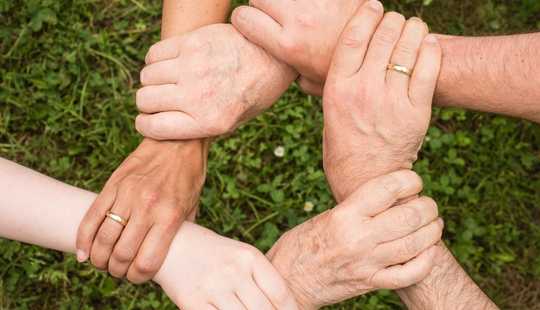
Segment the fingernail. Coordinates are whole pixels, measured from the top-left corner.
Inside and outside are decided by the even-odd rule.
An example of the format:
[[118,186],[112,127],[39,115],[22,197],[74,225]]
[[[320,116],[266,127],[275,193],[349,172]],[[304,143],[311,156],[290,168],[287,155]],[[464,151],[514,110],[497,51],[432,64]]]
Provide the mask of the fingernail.
[[427,43],[431,43],[433,44],[438,42],[438,40],[436,36],[432,34],[428,34],[430,35],[426,36],[425,40]]
[[77,250],[76,254],[77,258],[77,260],[79,263],[83,263],[84,262],[88,259],[88,255],[82,250]]
[[376,0],[371,0],[369,1],[369,5],[372,9],[377,10],[379,10],[383,8],[382,3],[380,1]]

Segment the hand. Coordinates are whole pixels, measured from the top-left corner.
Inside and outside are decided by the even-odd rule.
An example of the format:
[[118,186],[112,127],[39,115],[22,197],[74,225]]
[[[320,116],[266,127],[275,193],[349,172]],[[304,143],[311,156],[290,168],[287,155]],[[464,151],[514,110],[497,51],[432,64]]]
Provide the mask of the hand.
[[[365,0],[282,0],[278,1],[262,0],[250,0],[251,7],[243,6],[238,8],[233,12],[232,21],[236,28],[251,41],[263,47],[277,58],[295,68],[301,75],[299,82],[300,86],[308,93],[316,95],[322,95],[322,89],[339,36],[347,22]],[[374,1],[375,5],[382,7],[380,3]]]
[[293,295],[287,287],[286,283],[265,256],[254,248],[246,244],[219,236],[213,232],[191,223],[184,223],[171,246],[170,251],[162,267],[154,279],[179,308],[188,310],[193,309],[201,310],[208,309],[240,309],[267,310],[275,309],[292,310],[297,308]]
[[315,309],[325,305],[333,304],[378,289],[396,289],[409,286],[423,280],[431,271],[435,249],[433,245],[440,241],[443,225],[438,217],[437,204],[428,197],[417,198],[401,204],[396,204],[400,200],[418,194],[422,189],[421,179],[411,170],[403,170],[374,179],[362,186],[345,201],[336,207],[291,230],[281,237],[268,254],[271,261],[288,283],[302,309]]
[[[131,154],[113,174],[81,222],[77,238],[78,260],[85,261],[89,256],[92,263],[98,268],[104,270],[108,269],[112,276],[120,278],[126,276],[132,283],[140,283],[151,279],[158,270],[164,260],[173,237],[186,217],[194,219],[199,196],[205,179],[207,146],[202,142],[184,142],[178,143],[144,140],[142,144]],[[125,227],[105,216],[108,210],[128,221]]]
[[242,123],[254,117],[272,105],[294,80],[296,72],[267,54],[264,50],[249,42],[230,25],[217,24],[201,28],[187,35],[172,38],[155,44],[150,50],[146,58],[147,66],[141,71],[141,82],[144,87],[137,92],[137,105],[141,113],[136,120],[137,130],[147,137],[162,140],[176,140],[212,137],[230,133]]
[[[324,119],[323,157],[325,171],[330,185],[337,200],[341,201],[367,180],[383,174],[401,169],[411,169],[430,123],[432,101],[441,62],[441,50],[434,35],[428,35],[428,28],[420,19],[413,18],[406,22],[402,15],[395,13],[388,13],[383,17],[383,7],[374,8],[368,2],[361,7],[345,29],[336,50],[326,84],[323,101]],[[398,64],[414,70],[410,76],[391,70],[387,70],[388,64]]]

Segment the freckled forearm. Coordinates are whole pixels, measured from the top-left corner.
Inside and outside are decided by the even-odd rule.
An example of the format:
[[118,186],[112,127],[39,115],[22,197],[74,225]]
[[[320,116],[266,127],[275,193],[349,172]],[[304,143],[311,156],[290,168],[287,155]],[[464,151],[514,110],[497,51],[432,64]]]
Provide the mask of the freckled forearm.
[[440,40],[443,51],[443,63],[437,89],[435,103],[444,106],[451,106],[501,114],[528,119],[533,121],[540,122],[540,72],[540,33],[509,36],[483,37],[468,37],[440,36]]

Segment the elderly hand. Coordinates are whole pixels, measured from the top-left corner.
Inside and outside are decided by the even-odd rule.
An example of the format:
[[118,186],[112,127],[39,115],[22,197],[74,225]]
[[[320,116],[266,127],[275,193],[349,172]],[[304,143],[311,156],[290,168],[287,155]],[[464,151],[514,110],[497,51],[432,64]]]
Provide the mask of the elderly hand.
[[[246,6],[238,7],[233,13],[232,21],[236,28],[251,41],[263,47],[278,59],[294,67],[302,76],[299,83],[304,90],[311,94],[322,95],[322,89],[339,36],[348,20],[352,17],[364,0],[281,0],[277,1],[267,0],[250,0],[251,7]],[[383,7],[378,1],[369,1],[375,6]]]
[[[200,192],[205,179],[207,146],[202,142],[192,142],[178,143],[144,140],[142,144],[124,161],[107,182],[103,190],[86,214],[79,227],[77,239],[77,254],[79,261],[85,261],[89,256],[91,261],[98,269],[107,270],[114,276],[120,278],[126,276],[132,283],[140,283],[151,279],[158,270],[166,256],[170,243],[182,223],[187,217],[194,218]],[[105,215],[109,211],[119,216],[128,223],[125,227]]]
[[[383,174],[401,169],[411,169],[430,123],[432,100],[441,63],[441,49],[435,37],[428,34],[428,27],[419,18],[412,18],[406,22],[402,15],[391,12],[383,16],[383,6],[376,8],[367,3],[361,7],[345,29],[338,44],[328,76],[323,100],[324,118],[324,128],[323,155],[325,171],[330,185],[337,200],[341,201],[367,180]],[[388,69],[389,64],[401,65],[411,70],[411,75]]]
[[220,236],[211,231],[191,223],[185,223],[181,228],[171,246],[170,251],[162,267],[154,279],[179,308],[184,309],[208,310],[213,309],[237,309],[270,310],[275,309],[292,310],[297,309],[294,297],[282,278],[265,256],[256,249],[246,244]]
[[378,289],[396,289],[406,287],[423,280],[431,271],[436,250],[433,246],[441,239],[443,225],[442,220],[438,219],[437,204],[428,197],[417,198],[399,205],[400,200],[416,195],[423,189],[421,179],[411,170],[403,170],[374,179],[362,186],[343,203],[284,234],[267,255],[288,283],[302,309],[316,309],[322,306],[336,303]]
[[286,65],[269,56],[264,50],[246,40],[232,25],[218,24],[201,28],[189,34],[168,39],[160,42],[151,47],[146,59],[147,65],[141,72],[141,83],[145,86],[137,92],[137,105],[141,113],[136,120],[136,128],[144,136],[160,140],[194,139],[218,136],[229,133],[242,123],[254,117],[272,105],[294,80],[296,73]]

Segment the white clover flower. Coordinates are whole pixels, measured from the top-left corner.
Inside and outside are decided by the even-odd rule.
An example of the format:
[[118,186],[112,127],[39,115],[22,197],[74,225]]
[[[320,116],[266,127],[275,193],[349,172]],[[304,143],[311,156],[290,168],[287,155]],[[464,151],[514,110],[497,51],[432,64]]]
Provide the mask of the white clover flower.
[[312,202],[308,201],[306,202],[305,203],[303,208],[305,212],[309,212],[313,211],[314,208],[314,204]]
[[280,158],[284,157],[285,153],[285,148],[283,146],[279,146],[275,148],[274,153],[275,156]]

